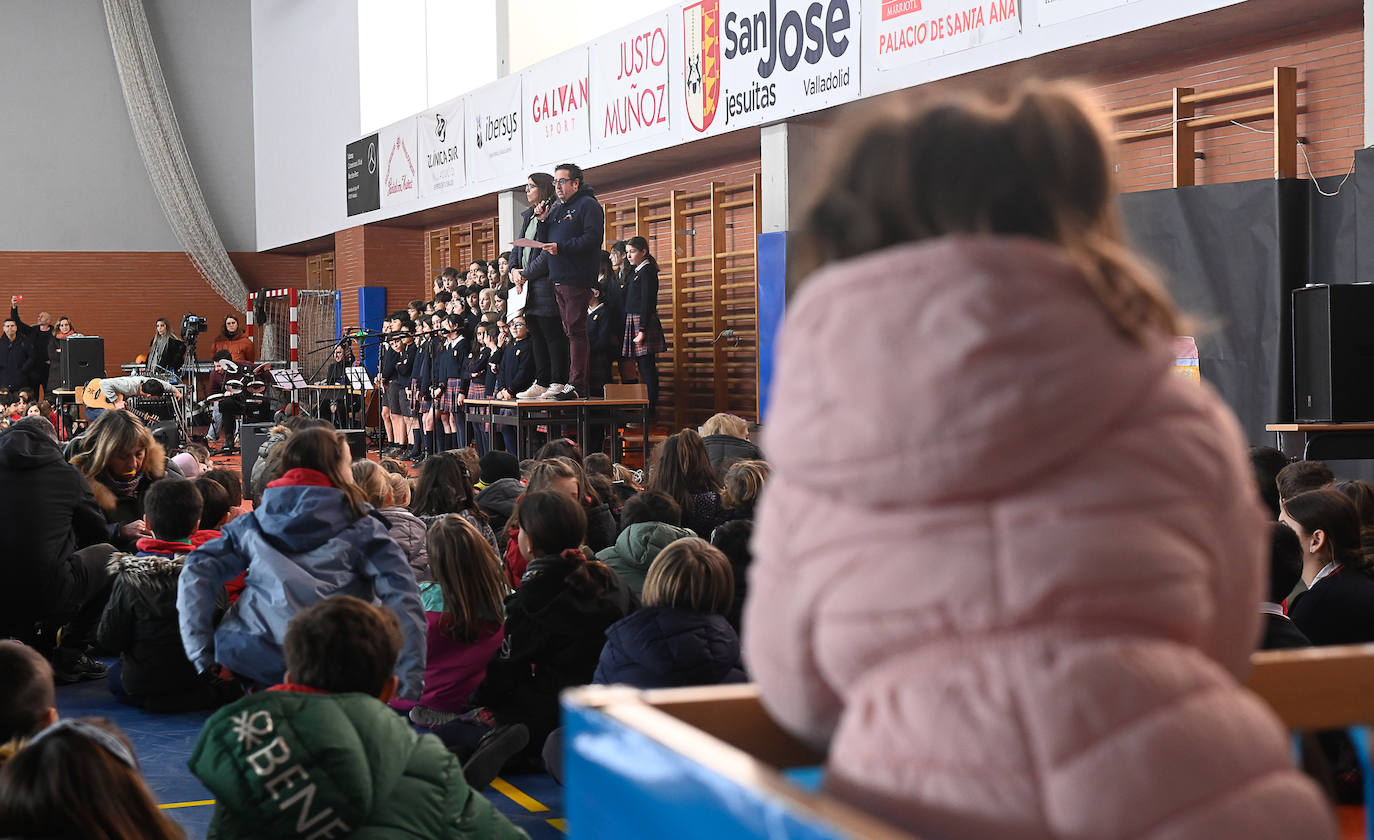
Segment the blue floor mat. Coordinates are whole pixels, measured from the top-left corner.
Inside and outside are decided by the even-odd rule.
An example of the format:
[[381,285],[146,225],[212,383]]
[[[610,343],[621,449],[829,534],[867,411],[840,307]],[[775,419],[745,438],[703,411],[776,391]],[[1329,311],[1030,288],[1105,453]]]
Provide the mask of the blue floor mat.
[[[200,729],[211,713],[153,714],[120,704],[109,694],[104,679],[70,686],[59,686],[57,692],[58,710],[63,717],[95,716],[109,718],[123,730],[134,744],[144,776],[156,799],[185,830],[190,840],[201,840],[206,836],[213,808],[206,803],[212,795],[186,767]],[[563,788],[545,774],[522,774],[500,779],[484,793],[499,810],[536,840],[562,838]]]

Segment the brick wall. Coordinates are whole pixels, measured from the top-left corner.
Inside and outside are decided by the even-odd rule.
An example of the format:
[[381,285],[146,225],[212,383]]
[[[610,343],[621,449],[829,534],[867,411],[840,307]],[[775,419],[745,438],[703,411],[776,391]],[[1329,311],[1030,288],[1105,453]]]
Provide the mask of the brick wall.
[[[158,317],[168,318],[176,328],[184,314],[192,312],[208,318],[212,332],[217,332],[224,317],[231,313],[243,318],[242,303],[231,308],[203,279],[183,252],[60,252],[0,251],[0,297],[21,294],[20,315],[30,323],[41,310],[50,312],[56,318],[66,315],[82,333],[102,336],[105,340],[107,374],[118,374],[118,365],[146,351]],[[230,256],[249,288],[304,286],[304,257],[236,252]]]
[[387,288],[386,305],[389,311],[402,308],[412,299],[424,296],[428,289],[425,267],[424,230],[371,225],[351,228],[335,234],[335,277],[342,299],[342,316],[345,325],[358,324],[357,290],[363,286]]
[[[1184,51],[1148,61],[1104,68],[1093,74],[1099,94],[1109,108],[1118,109],[1170,97],[1173,87],[1191,87],[1198,93],[1268,80],[1275,66],[1295,66],[1298,78],[1298,135],[1308,138],[1307,152],[1313,173],[1319,177],[1344,174],[1351,167],[1353,151],[1363,146],[1364,87],[1363,76],[1363,19],[1357,14],[1320,20],[1282,32]],[[1272,120],[1245,120],[1246,129],[1230,123],[1198,130],[1194,147],[1207,158],[1196,162],[1196,183],[1203,184],[1273,178],[1273,136],[1248,129],[1272,130]],[[1167,136],[1122,143],[1120,172],[1125,192],[1172,187],[1171,139]],[[1240,96],[1221,102],[1199,104],[1198,114],[1223,114],[1265,104],[1265,96]],[[1172,115],[1165,110],[1122,123],[1123,130],[1167,125]],[[1298,160],[1299,177],[1307,177],[1310,171],[1300,152]]]

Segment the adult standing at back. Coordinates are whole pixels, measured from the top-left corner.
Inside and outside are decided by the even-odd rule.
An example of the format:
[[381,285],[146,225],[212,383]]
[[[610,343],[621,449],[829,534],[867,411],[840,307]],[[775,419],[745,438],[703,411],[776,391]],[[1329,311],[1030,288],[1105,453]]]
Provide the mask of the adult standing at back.
[[[520,246],[511,250],[511,275],[514,282],[522,283],[525,295],[521,309],[526,318],[535,370],[535,380],[530,387],[516,394],[517,399],[536,399],[548,392],[560,393],[568,380],[568,339],[563,329],[549,269],[549,256],[543,249]],[[530,206],[524,211],[519,231],[522,238],[542,243],[547,241],[550,217],[556,198],[553,177],[543,171],[529,174],[525,187],[526,197]]]
[[564,163],[555,168],[554,187],[559,201],[549,218],[549,239],[543,250],[549,255],[549,270],[554,286],[563,327],[568,337],[570,369],[568,382],[556,394],[551,387],[543,398],[576,399],[589,393],[589,364],[590,350],[587,335],[587,305],[600,268],[600,254],[604,236],[604,212],[592,189],[583,183],[583,172],[576,164]]
[[221,334],[215,338],[212,344],[212,355],[221,350],[225,350],[229,352],[232,361],[238,363],[253,363],[256,359],[255,348],[252,340],[240,327],[240,323],[237,317],[233,315],[229,315],[224,318]]

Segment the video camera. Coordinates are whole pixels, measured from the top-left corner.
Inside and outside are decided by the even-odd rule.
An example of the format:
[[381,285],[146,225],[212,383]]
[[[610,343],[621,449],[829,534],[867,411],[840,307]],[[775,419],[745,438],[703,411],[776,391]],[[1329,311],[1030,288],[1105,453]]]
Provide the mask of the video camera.
[[183,318],[180,328],[181,336],[182,340],[188,342],[194,341],[198,335],[204,332],[208,329],[208,323],[205,317],[193,314],[186,314]]

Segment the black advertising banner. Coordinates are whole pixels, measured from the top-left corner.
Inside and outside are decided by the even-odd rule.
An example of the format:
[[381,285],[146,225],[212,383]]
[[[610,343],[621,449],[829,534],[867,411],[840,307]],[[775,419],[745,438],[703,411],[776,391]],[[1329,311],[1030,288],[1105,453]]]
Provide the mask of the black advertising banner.
[[375,133],[346,146],[346,173],[347,215],[351,216],[379,209],[380,201],[378,150],[379,136]]

